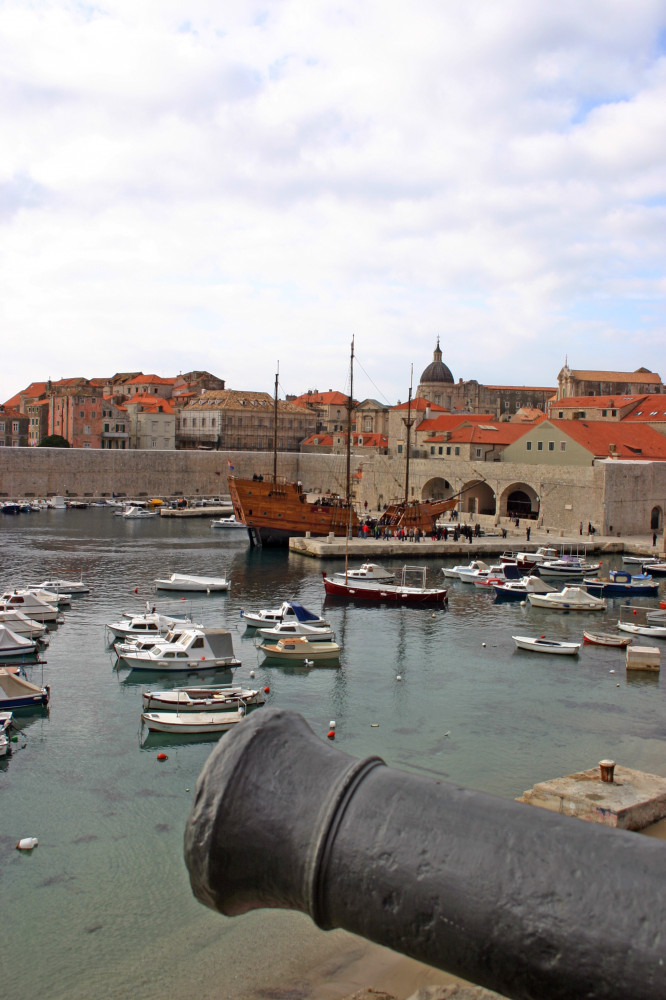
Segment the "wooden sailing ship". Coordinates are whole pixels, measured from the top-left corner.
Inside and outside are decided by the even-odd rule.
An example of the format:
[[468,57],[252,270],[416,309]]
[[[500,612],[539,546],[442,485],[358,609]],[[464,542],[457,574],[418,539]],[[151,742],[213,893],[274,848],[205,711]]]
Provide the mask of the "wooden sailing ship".
[[[307,535],[347,537],[357,533],[360,521],[354,507],[351,492],[351,418],[353,407],[353,369],[354,345],[351,341],[350,391],[348,401],[346,496],[334,494],[308,494],[300,482],[290,482],[277,474],[277,405],[278,375],[275,380],[274,446],[273,476],[265,478],[256,475],[252,478],[236,477],[231,471],[228,478],[228,486],[236,519],[246,524],[252,545],[276,546],[288,544],[289,538]],[[437,519],[457,506],[458,496],[443,500],[407,501],[392,503],[382,514],[378,523],[383,530],[387,526],[392,530],[417,528],[429,535],[434,529]],[[407,421],[407,455],[405,493],[407,498],[409,486],[409,434],[412,422],[410,405]]]

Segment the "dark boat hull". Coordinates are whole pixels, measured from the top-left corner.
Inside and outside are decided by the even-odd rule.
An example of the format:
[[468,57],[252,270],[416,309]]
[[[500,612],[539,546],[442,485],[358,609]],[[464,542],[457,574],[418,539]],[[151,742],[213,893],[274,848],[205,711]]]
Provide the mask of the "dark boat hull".
[[411,588],[398,585],[383,585],[379,584],[363,585],[356,583],[337,583],[323,574],[326,595],[330,597],[337,597],[349,599],[412,605],[433,604],[442,604],[447,602],[447,590],[430,588]]

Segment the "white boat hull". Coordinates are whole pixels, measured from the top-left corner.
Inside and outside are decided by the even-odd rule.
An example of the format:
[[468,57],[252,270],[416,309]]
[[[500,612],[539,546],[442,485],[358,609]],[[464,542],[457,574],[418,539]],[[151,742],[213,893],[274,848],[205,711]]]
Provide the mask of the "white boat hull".
[[570,643],[540,638],[513,636],[513,639],[516,644],[517,648],[529,651],[554,654],[559,655],[576,655],[579,651],[581,643]]
[[147,726],[150,731],[166,733],[183,734],[219,733],[227,731],[244,720],[245,714],[244,710],[213,713],[202,713],[194,715],[189,713],[182,715],[175,713],[145,712],[141,715],[142,720]]

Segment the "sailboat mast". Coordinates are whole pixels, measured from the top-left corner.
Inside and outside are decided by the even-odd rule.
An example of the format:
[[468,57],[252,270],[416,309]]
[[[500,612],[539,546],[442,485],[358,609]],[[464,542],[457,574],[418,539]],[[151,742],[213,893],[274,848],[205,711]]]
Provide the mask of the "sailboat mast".
[[277,454],[278,432],[278,391],[279,369],[279,362],[277,363],[278,370],[275,376],[274,401],[274,411],[273,454],[273,483],[277,484]]
[[410,445],[411,427],[413,422],[411,416],[412,389],[413,381],[413,364],[412,366],[408,399],[408,411],[407,418],[405,422],[406,428],[406,462],[405,485],[405,505],[407,505],[409,498],[409,476],[410,454]]
[[[351,492],[351,449],[352,427],[353,391],[353,372],[354,350],[354,338],[352,338],[351,347],[350,374],[350,387],[348,400],[346,456],[346,500],[351,512],[351,505],[352,501]],[[350,526],[351,524],[351,515],[350,517]]]

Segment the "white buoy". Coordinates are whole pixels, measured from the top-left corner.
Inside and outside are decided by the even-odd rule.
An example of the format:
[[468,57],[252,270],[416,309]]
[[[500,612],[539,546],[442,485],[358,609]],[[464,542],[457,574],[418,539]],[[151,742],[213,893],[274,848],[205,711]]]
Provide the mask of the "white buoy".
[[254,678],[255,677],[255,673],[252,669],[250,672],[250,678]]
[[21,838],[16,845],[16,848],[20,850],[31,850],[38,845],[38,839],[34,837]]
[[526,606],[526,602],[525,601],[521,601],[520,604],[521,607],[525,607]]
[[614,671],[616,670],[612,669],[609,672],[612,674],[616,672]]
[[402,681],[402,677],[401,675],[397,675],[396,680],[398,681]]
[[486,648],[486,644],[484,641],[482,644],[483,649],[484,648]]
[[336,722],[335,720],[331,720],[329,723],[329,728],[331,729],[335,729],[336,727]]

